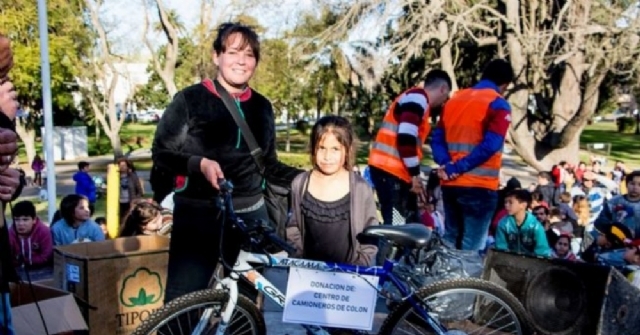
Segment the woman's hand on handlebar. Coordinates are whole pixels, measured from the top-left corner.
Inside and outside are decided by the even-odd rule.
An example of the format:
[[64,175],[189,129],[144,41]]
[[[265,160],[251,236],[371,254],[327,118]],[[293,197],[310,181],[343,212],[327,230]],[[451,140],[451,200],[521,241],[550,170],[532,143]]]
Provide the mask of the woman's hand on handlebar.
[[200,168],[202,173],[205,177],[210,183],[213,187],[219,190],[220,189],[219,180],[225,179],[220,166],[216,161],[205,158],[203,158],[200,163]]

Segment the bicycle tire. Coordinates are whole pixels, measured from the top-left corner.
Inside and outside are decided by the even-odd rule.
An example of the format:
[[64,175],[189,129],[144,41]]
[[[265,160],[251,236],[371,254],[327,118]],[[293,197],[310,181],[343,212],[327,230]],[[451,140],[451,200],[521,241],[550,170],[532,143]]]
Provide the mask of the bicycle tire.
[[[149,318],[141,323],[131,335],[146,335],[155,334],[155,328],[159,325],[173,316],[177,316],[181,312],[187,312],[195,306],[203,305],[209,303],[219,303],[224,306],[229,301],[229,296],[227,292],[222,290],[206,289],[186,294],[171,301],[151,314]],[[264,316],[254,303],[244,296],[240,295],[238,297],[237,306],[247,312],[257,328],[253,335],[266,335],[266,328]]]
[[[476,278],[462,278],[460,279],[449,279],[436,282],[426,286],[415,292],[412,296],[418,301],[424,301],[424,299],[444,291],[454,289],[473,289],[491,294],[509,306],[515,314],[521,326],[522,333],[526,335],[532,334],[532,327],[526,311],[522,304],[510,292],[494,283]],[[413,307],[409,301],[409,299],[405,299],[390,313],[384,321],[377,335],[391,335],[395,327],[401,320]]]

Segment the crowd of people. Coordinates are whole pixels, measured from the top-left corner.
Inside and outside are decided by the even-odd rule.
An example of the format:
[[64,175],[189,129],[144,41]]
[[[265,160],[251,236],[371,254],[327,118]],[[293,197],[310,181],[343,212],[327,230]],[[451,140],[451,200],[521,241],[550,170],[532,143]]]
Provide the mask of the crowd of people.
[[[45,224],[37,215],[35,204],[29,200],[17,202],[12,209],[13,224],[9,230],[12,264],[23,278],[29,275],[33,279],[46,278],[52,274],[54,246],[62,246],[76,243],[99,242],[111,238],[108,232],[105,217],[94,217],[96,194],[94,182],[89,173],[91,167],[85,162],[79,162],[78,171],[73,178],[76,183],[75,193],[64,197],[50,224]],[[127,193],[130,197],[120,198],[121,222],[117,237],[125,237],[156,234],[169,235],[172,218],[171,210],[164,208],[150,199],[144,199],[133,164],[129,160],[121,159],[118,164],[121,172],[121,194]]]

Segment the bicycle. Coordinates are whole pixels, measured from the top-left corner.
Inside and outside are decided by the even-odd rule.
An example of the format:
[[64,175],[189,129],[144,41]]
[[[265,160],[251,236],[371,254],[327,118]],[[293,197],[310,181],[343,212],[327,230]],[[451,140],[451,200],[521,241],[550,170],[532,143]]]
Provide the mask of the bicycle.
[[[525,309],[514,296],[503,288],[493,283],[473,278],[453,279],[436,282],[421,288],[412,283],[411,277],[394,270],[402,257],[406,257],[410,252],[428,245],[431,238],[431,230],[420,224],[408,224],[403,226],[371,226],[362,233],[367,236],[386,239],[392,246],[390,253],[382,266],[364,267],[284,257],[267,253],[257,254],[241,250],[229,276],[217,280],[214,288],[193,292],[177,298],[157,310],[135,330],[132,335],[165,334],[175,334],[188,326],[194,335],[213,334],[219,335],[239,333],[261,335],[266,334],[265,320],[261,312],[252,301],[238,294],[238,281],[241,276],[277,304],[284,307],[286,296],[258,272],[250,263],[289,268],[303,268],[329,272],[348,273],[360,276],[367,275],[378,277],[380,288],[389,282],[401,292],[402,298],[396,300],[397,305],[384,321],[378,334],[396,334],[404,330],[398,327],[404,319],[410,328],[436,335],[458,335],[469,334],[470,328],[475,334],[479,327],[486,327],[485,323],[496,318],[481,317],[482,311],[505,310],[512,321],[502,321],[482,334],[516,334],[527,335],[532,332]],[[235,215],[231,203],[232,184],[221,180],[218,205],[236,227],[248,237],[251,245],[264,251],[266,244],[278,246],[288,254],[294,253],[295,249],[275,234],[275,229],[263,222],[244,222]],[[496,301],[490,304],[484,303],[479,299],[469,300],[449,297],[451,301],[465,301],[466,308],[462,320],[452,321],[445,318],[440,320],[433,315],[442,309],[427,306],[427,299],[464,293],[480,293]],[[307,330],[307,334],[330,334],[325,328],[311,325],[301,325]],[[375,286],[378,295],[382,291]],[[194,315],[186,314],[198,310]]]

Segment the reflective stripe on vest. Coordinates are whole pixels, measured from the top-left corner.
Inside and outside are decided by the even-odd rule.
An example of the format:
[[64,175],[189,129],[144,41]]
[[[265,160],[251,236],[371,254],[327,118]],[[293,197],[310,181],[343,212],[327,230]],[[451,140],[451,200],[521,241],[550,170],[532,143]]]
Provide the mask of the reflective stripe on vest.
[[[467,89],[458,92],[446,105],[442,115],[448,151],[454,163],[467,156],[481,143],[484,136],[484,122],[490,103],[500,96],[496,91],[485,89],[480,90],[472,89]],[[479,166],[462,174],[454,180],[442,181],[442,186],[476,187],[497,190],[499,183],[502,154],[500,150]]]
[[[411,177],[400,155],[396,145],[399,126],[395,114],[395,109],[397,105],[397,101],[410,90],[408,90],[398,97],[389,108],[381,124],[371,148],[369,156],[368,165],[375,167],[409,183],[411,182]],[[422,146],[430,130],[429,110],[424,111],[423,121],[418,130],[418,142],[417,155],[419,160],[423,158]]]
[[[480,166],[473,169],[465,173],[466,174],[474,175],[484,177],[490,177],[499,178],[500,174],[500,169],[496,169],[485,167]],[[447,143],[448,148],[449,152],[454,152],[465,153],[465,156],[472,152],[476,145],[465,143]]]

